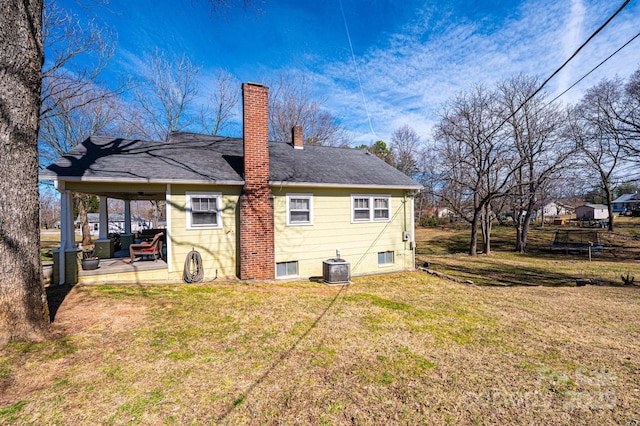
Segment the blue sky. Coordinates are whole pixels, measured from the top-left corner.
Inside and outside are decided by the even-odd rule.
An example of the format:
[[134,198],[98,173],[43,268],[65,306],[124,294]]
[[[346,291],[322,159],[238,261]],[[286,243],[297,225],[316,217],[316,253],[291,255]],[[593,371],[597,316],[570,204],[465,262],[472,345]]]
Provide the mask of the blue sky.
[[[406,123],[427,140],[444,101],[477,82],[491,85],[501,79],[524,73],[545,79],[622,4],[624,0],[534,0],[512,1],[324,0],[255,0],[257,10],[232,10],[223,16],[212,16],[206,1],[176,0],[112,0],[104,6],[70,0],[59,0],[61,5],[85,18],[93,16],[118,34],[118,45],[105,78],[109,79],[121,72],[135,75],[144,54],[157,47],[167,52],[186,55],[203,68],[203,76],[213,75],[217,69],[227,70],[241,81],[264,81],[281,71],[301,71],[308,74],[319,97],[326,99],[325,107],[341,120],[354,144],[370,143],[378,139],[389,141],[392,131]],[[550,94],[559,93],[640,31],[640,4],[633,0],[548,87]],[[624,78],[640,67],[640,42],[638,38],[561,99],[564,103],[577,101],[585,90],[603,78],[617,75]]]

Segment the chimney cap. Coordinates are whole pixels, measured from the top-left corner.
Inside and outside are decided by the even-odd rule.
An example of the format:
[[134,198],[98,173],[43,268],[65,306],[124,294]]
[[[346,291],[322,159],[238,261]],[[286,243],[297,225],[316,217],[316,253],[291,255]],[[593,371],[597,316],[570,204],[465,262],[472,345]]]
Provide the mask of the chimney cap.
[[261,87],[266,87],[266,86],[260,83],[254,82],[246,82],[248,83],[244,83],[247,85]]

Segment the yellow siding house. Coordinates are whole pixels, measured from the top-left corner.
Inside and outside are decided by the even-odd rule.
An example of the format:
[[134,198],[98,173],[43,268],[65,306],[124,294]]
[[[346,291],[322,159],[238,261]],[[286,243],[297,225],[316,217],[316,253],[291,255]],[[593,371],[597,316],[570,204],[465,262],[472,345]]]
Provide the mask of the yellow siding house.
[[[189,133],[174,133],[168,142],[147,141],[105,137],[92,137],[57,160],[41,174],[41,179],[53,180],[61,196],[61,247],[56,252],[55,279],[60,283],[82,281],[111,281],[180,280],[185,272],[185,260],[192,250],[199,252],[204,279],[236,278],[248,280],[303,279],[322,276],[324,261],[338,258],[349,264],[351,275],[373,274],[414,269],[414,196],[422,186],[365,150],[305,145],[300,127],[292,129],[292,143],[268,142],[268,88],[255,84],[244,84],[243,88],[244,138],[231,138]],[[99,195],[101,202],[101,234],[95,244],[104,268],[94,273],[78,271],[74,265],[78,250],[75,244],[72,214],[72,191]],[[128,246],[141,243],[127,222],[131,200],[166,201],[166,227],[161,230],[162,259],[155,262],[129,255]],[[125,231],[121,236],[123,251],[116,252],[107,232],[107,201],[110,197],[125,200]]]

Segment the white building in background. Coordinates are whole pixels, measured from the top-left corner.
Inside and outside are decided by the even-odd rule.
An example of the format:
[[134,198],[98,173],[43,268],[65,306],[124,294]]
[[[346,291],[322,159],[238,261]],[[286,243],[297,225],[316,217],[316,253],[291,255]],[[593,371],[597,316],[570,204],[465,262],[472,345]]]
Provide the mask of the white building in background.
[[[108,233],[125,233],[125,218],[123,213],[110,213],[108,216]],[[151,228],[151,221],[136,215],[131,214],[131,232],[137,232]],[[100,226],[99,213],[88,213],[87,216],[90,228],[91,235],[99,235]],[[79,215],[75,222],[76,227],[80,226],[80,219]]]
[[576,219],[581,220],[595,220],[608,219],[609,217],[607,206],[600,204],[594,204],[588,203],[578,207],[576,207]]
[[548,217],[568,215],[573,213],[575,209],[572,207],[562,203],[555,201],[544,200],[546,201],[540,201],[535,204],[536,217]]

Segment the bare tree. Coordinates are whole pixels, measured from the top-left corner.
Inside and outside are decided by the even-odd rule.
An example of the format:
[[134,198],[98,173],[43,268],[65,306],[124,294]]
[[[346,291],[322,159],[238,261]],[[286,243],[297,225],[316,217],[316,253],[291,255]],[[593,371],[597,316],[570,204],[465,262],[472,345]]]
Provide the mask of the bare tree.
[[100,74],[106,67],[115,49],[115,37],[110,31],[97,25],[93,21],[82,22],[75,16],[63,9],[53,0],[48,0],[45,5],[43,23],[43,42],[48,55],[42,70],[43,84],[41,93],[42,105],[40,111],[40,119],[46,119],[55,115],[59,110],[59,103],[63,102],[70,97],[82,98],[84,103],[74,103],[77,108],[104,96],[105,92],[96,93],[94,89]]
[[[114,51],[115,39],[109,31],[96,25],[93,21],[81,22],[78,17],[69,13],[58,5],[54,0],[49,0],[45,5],[43,27],[43,42],[49,57],[43,69],[42,98],[40,113],[39,144],[39,160],[42,167],[69,151],[93,134],[100,134],[113,127],[120,110],[117,97],[125,86],[121,86],[114,90],[105,89],[98,80],[101,72],[105,69]],[[83,239],[83,245],[92,244],[86,210],[87,195],[76,193],[73,198],[80,215]]]
[[39,207],[40,213],[40,226],[46,229],[53,228],[56,223],[60,220],[60,203],[56,196],[50,191],[42,191],[40,195],[40,203]]
[[496,131],[503,116],[503,111],[499,109],[496,93],[478,85],[468,92],[460,94],[446,104],[444,113],[435,128],[436,149],[439,157],[439,183],[441,187],[440,196],[459,216],[471,223],[471,236],[469,254],[475,256],[477,252],[477,233],[479,225],[483,225],[484,253],[489,254],[491,250],[491,224],[494,217],[490,208],[491,200],[504,195],[509,188],[511,177],[518,164],[508,141],[501,132]]
[[433,212],[433,218],[440,219],[438,210],[436,210],[437,204],[438,183],[437,176],[435,172],[437,161],[436,153],[434,149],[421,149],[417,161],[417,166],[418,172],[413,178],[419,181],[423,188],[415,197],[415,206],[416,222],[421,224],[424,212],[429,211]]
[[[634,72],[625,86],[624,91],[624,103],[621,111],[617,111],[616,117],[620,124],[620,129],[625,139],[625,148],[628,155],[632,156],[635,163],[640,162],[640,68]],[[637,173],[635,178],[639,177]]]
[[208,103],[200,110],[200,119],[204,131],[212,135],[218,135],[229,125],[230,121],[233,117],[233,112],[239,101],[239,85],[236,78],[226,71],[220,70],[216,72],[212,89],[209,94]]
[[[110,33],[91,22],[83,23],[75,16],[68,13],[53,1],[49,1],[45,6],[43,43],[47,52],[53,52],[43,71],[42,94],[42,104],[40,112],[39,145],[40,164],[44,166],[68,152],[93,134],[106,133],[113,128],[122,108],[117,97],[123,87],[113,90],[105,89],[97,79],[106,66],[113,52],[115,43]],[[74,201],[80,216],[83,237],[82,242],[84,246],[92,243],[86,209],[87,195],[74,193]]]
[[394,130],[391,140],[391,151],[392,151],[396,168],[409,176],[413,176],[417,174],[418,170],[418,166],[417,159],[420,154],[422,142],[420,138],[413,128],[406,124]]
[[[93,135],[108,134],[118,127],[118,118],[120,114],[121,106],[118,100],[110,92],[94,85],[92,93],[68,94],[62,90],[57,92],[61,99],[56,99],[56,108],[47,116],[41,120],[39,136],[40,144],[41,163],[48,163],[63,155]],[[74,193],[74,201],[79,214],[82,232],[82,245],[88,245],[92,243],[86,209],[88,194]],[[86,97],[92,98],[88,101]]]
[[508,117],[505,129],[506,136],[510,138],[519,167],[512,174],[513,180],[510,197],[516,234],[516,251],[525,252],[528,232],[537,201],[542,201],[544,186],[559,173],[573,151],[572,147],[562,138],[560,132],[564,117],[558,109],[546,104],[545,94],[541,93],[530,99],[531,95],[538,89],[539,83],[537,78],[520,75],[503,81],[498,84],[499,100]]
[[94,85],[91,92],[78,94],[61,90],[57,91],[57,97],[54,101],[56,106],[51,113],[41,119],[39,136],[41,164],[48,164],[69,151],[92,135],[108,134],[119,127],[119,112],[122,107],[119,99],[110,91],[101,87]]
[[616,114],[621,108],[620,104],[622,100],[622,82],[618,79],[608,80],[606,79],[587,91],[579,105],[571,110],[568,130],[570,136],[580,151],[585,169],[596,173],[598,185],[604,192],[608,209],[609,218],[608,231],[614,231],[614,220],[612,208],[613,190],[625,160],[625,142],[623,134],[619,129]]
[[303,74],[288,74],[282,73],[276,81],[270,83],[269,102],[269,136],[271,140],[283,142],[291,142],[291,129],[297,125],[302,126],[306,144],[313,145],[324,145],[335,146],[347,144],[343,129],[338,122],[322,105],[325,100],[321,98],[314,99],[307,76]]
[[200,72],[200,68],[193,64],[186,55],[167,55],[157,49],[144,58],[143,79],[133,91],[133,96],[136,104],[140,109],[139,114],[133,114],[134,120],[129,121],[131,125],[136,127],[136,133],[142,137],[148,139],[162,141],[167,141],[171,132],[184,130],[198,121],[198,116],[194,103],[198,90],[198,76]]
[[0,281],[2,288],[0,292],[0,346],[13,338],[18,339],[40,340],[46,338],[49,332],[49,315],[46,295],[43,284],[40,255],[39,202],[37,174],[38,166],[37,142],[43,57],[42,30],[43,1],[29,1],[6,0],[0,3],[0,98],[2,109],[0,116],[0,175],[4,177],[0,181]]

